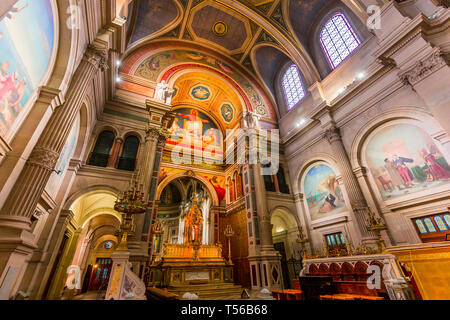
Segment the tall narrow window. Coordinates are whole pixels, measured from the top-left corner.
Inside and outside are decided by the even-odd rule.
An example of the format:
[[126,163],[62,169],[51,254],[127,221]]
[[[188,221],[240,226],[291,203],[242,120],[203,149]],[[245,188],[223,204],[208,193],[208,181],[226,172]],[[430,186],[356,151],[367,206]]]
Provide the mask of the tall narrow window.
[[320,39],[321,44],[331,66],[333,70],[354,51],[361,43],[359,39],[342,13],[337,13],[326,23],[321,32]]
[[297,65],[291,65],[286,71],[284,75],[282,80],[282,84],[287,105],[289,110],[296,105],[300,100],[304,98],[305,92],[300,78],[300,74]]
[[117,168],[123,170],[134,171],[136,163],[136,160],[140,142],[138,138],[135,136],[128,136],[125,140],[125,141],[120,158],[118,164]]
[[109,131],[104,131],[99,134],[97,139],[96,144],[92,153],[89,159],[88,164],[93,166],[106,167],[107,166],[110,155],[111,150],[114,143],[115,136],[113,132]]

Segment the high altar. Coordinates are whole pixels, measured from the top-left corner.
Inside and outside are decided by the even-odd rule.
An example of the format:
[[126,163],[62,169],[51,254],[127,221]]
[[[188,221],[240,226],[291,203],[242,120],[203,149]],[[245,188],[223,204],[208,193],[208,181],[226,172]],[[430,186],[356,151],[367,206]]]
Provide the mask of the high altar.
[[203,215],[197,205],[195,198],[191,208],[186,216],[184,226],[184,240],[182,244],[176,244],[164,243],[160,254],[156,256],[151,265],[150,270],[149,287],[160,287],[167,288],[169,292],[181,295],[187,292],[194,293],[202,297],[212,297],[218,295],[235,295],[241,293],[241,286],[234,286],[233,277],[233,264],[225,259],[222,254],[222,244],[218,244],[210,245],[202,244]]

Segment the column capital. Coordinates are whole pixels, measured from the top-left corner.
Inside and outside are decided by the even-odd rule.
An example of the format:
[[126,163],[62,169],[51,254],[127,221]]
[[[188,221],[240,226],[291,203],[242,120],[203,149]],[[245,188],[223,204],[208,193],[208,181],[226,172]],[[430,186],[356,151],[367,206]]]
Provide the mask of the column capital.
[[85,52],[83,59],[84,60],[91,64],[96,68],[100,69],[101,71],[105,71],[109,68],[108,61],[108,50],[105,46],[103,48],[96,44],[89,44]]
[[37,146],[33,149],[33,150],[27,161],[29,164],[38,166],[43,168],[49,171],[53,170],[59,158],[59,153],[49,149]]
[[324,138],[325,137],[330,144],[336,141],[338,141],[342,140],[340,132],[340,129],[335,126],[332,126],[325,130]]

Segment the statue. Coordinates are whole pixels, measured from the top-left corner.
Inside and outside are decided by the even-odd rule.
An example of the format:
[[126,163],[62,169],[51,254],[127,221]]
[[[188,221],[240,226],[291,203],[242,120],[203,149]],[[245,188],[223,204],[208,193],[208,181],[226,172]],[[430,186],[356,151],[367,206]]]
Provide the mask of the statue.
[[168,83],[166,83],[164,79],[162,82],[158,84],[157,84],[156,88],[155,99],[164,103],[168,105],[170,105],[172,97],[174,90],[170,88]]
[[246,127],[252,129],[258,129],[259,127],[259,119],[262,117],[257,114],[253,112],[249,111],[248,111],[244,113],[244,118]]
[[202,243],[203,221],[203,216],[200,210],[197,205],[197,200],[195,197],[191,208],[186,216],[184,227],[184,243],[186,244],[193,243],[200,244]]

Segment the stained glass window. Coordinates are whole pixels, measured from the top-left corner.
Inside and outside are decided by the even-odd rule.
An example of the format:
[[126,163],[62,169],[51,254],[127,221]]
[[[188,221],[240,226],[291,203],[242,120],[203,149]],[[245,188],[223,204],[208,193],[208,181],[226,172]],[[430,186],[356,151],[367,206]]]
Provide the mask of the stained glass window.
[[345,239],[342,233],[339,234],[342,244],[345,244]]
[[300,100],[304,98],[305,92],[300,78],[300,74],[297,65],[291,65],[286,71],[284,75],[282,80],[282,84],[286,101],[289,109],[295,106]]
[[444,218],[448,226],[450,227],[450,215],[449,214],[445,214],[447,215],[444,215]]
[[427,227],[430,233],[431,232],[435,232],[437,231],[433,224],[431,219],[430,218],[426,218],[425,220],[424,218],[424,222]]
[[440,231],[444,231],[448,230],[448,229],[440,216],[435,216],[437,217],[434,217],[435,222],[438,227]]
[[337,13],[326,23],[321,32],[320,37],[321,44],[331,66],[333,70],[354,51],[361,43],[358,37],[354,32],[344,15],[341,13]]
[[416,224],[420,232],[420,233],[424,234],[428,232],[427,231],[422,221],[418,219],[416,220]]

